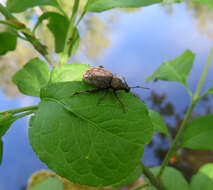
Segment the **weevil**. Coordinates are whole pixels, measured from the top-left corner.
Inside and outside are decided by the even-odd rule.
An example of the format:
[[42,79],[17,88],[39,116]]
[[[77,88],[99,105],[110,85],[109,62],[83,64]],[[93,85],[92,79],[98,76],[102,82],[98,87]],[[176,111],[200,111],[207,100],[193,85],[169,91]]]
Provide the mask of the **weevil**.
[[117,93],[118,90],[123,90],[128,93],[130,92],[131,88],[141,88],[148,89],[150,88],[140,87],[142,86],[129,87],[125,79],[126,78],[121,77],[123,78],[118,77],[102,66],[97,66],[95,67],[89,68],[83,75],[83,81],[97,88],[95,89],[90,89],[88,90],[75,92],[73,95],[76,95],[84,93],[93,93],[97,92],[101,90],[104,90],[104,92],[102,96],[99,99],[97,103],[98,105],[102,101],[106,94],[108,93],[109,89],[113,89],[113,93],[116,99],[118,100],[122,107],[124,113],[125,112],[126,112],[125,106],[121,100],[120,99]]

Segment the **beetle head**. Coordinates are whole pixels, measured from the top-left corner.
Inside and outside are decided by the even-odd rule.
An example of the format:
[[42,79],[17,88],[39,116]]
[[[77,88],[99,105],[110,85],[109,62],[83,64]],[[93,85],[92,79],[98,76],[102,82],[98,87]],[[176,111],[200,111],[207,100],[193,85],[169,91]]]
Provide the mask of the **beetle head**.
[[111,86],[113,89],[120,90],[125,90],[126,92],[130,92],[130,88],[126,82],[124,78],[120,78],[114,75],[111,82]]

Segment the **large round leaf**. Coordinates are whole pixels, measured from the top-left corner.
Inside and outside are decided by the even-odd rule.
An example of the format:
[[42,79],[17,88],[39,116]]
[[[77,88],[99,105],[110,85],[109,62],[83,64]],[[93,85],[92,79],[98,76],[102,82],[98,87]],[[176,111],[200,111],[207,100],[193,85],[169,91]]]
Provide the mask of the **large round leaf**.
[[41,94],[42,101],[29,129],[29,134],[32,147],[42,161],[46,163],[50,169],[54,170],[58,174],[68,179],[73,182],[85,185],[94,186],[105,186],[117,183],[129,175],[138,165],[142,156],[144,148],[144,144],[149,143],[152,137],[153,129],[146,106],[136,97],[130,93],[120,92],[118,93],[121,100],[124,102],[127,112],[124,113],[121,106],[110,91],[99,106],[97,103],[98,99],[103,92],[92,94],[83,94],[76,96],[70,97],[75,91],[88,89],[92,87],[79,81],[74,82],[68,82],[52,84],[42,89]]

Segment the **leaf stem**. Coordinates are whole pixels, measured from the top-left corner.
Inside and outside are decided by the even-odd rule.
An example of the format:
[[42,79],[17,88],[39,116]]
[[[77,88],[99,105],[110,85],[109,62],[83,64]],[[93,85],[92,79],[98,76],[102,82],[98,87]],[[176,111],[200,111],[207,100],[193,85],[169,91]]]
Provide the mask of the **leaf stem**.
[[0,12],[4,15],[7,20],[17,20],[17,18],[12,15],[0,2]]
[[167,189],[159,178],[155,177],[151,171],[142,163],[141,163],[143,170],[144,175],[148,178],[152,185],[154,186],[159,190],[167,190]]
[[194,95],[192,98],[192,101],[190,105],[187,110],[186,115],[176,136],[165,158],[162,163],[161,168],[157,176],[159,178],[161,177],[165,169],[168,164],[171,157],[178,149],[177,150],[178,143],[184,132],[187,126],[187,123],[191,116],[193,110],[199,99],[199,95],[203,84],[205,79],[211,62],[213,57],[213,46],[211,50],[211,51],[207,60],[207,62],[204,68],[204,70],[201,77]]
[[14,117],[17,119],[21,118],[34,113],[34,111],[30,111],[23,113],[16,116]]
[[18,108],[14,109],[10,109],[5,111],[0,112],[0,114],[4,115],[5,114],[16,114],[22,112],[34,110],[38,109],[38,106],[30,106],[26,107]]
[[70,21],[67,33],[66,38],[64,49],[64,50],[60,57],[60,65],[66,64],[68,60],[69,56],[70,42],[70,38],[72,38],[74,32],[75,26],[75,21],[77,16],[79,5],[80,0],[74,0],[74,4],[71,17],[70,20]]

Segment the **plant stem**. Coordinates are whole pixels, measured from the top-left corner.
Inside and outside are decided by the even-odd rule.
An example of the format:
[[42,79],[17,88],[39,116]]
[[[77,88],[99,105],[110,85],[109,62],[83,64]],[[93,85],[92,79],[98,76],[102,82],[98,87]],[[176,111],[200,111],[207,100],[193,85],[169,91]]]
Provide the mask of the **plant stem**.
[[80,0],[74,0],[74,3],[72,13],[70,20],[70,21],[66,37],[66,39],[63,54],[62,52],[62,56],[60,56],[60,65],[66,64],[68,60],[69,56],[70,43],[73,43],[71,42],[70,42],[70,38],[72,38],[74,31],[75,27],[75,23],[74,25],[77,16],[79,4]]
[[131,189],[132,190],[139,190],[150,185],[150,183],[145,183],[140,185],[139,185]]
[[198,101],[196,100],[200,99],[198,97],[200,93],[201,89],[205,79],[211,62],[213,57],[213,46],[212,48],[208,58],[207,62],[204,68],[204,70],[201,77],[194,95],[192,98],[192,101],[188,109],[187,110],[186,115],[176,136],[173,143],[170,148],[161,166],[161,168],[157,176],[159,178],[161,177],[165,169],[168,164],[171,157],[177,150],[177,146],[179,141],[183,134],[187,126],[187,123],[191,116],[193,110]]
[[187,111],[186,115],[176,136],[171,147],[167,153],[167,154],[161,166],[161,168],[157,176],[158,177],[160,177],[164,171],[165,168],[168,164],[171,157],[174,153],[176,149],[177,143],[178,145],[179,140],[183,133],[187,125],[186,125],[188,120],[190,117],[192,112],[195,105],[195,104],[192,103],[187,110]]
[[154,186],[159,190],[167,190],[167,189],[164,185],[161,180],[154,176],[152,172],[142,163],[141,163],[143,170],[144,175],[148,178],[152,185]]
[[[20,30],[23,35],[25,36],[27,41],[31,43],[36,50],[44,57],[51,66],[55,66],[54,60],[53,62],[49,56],[48,58],[48,53],[45,46],[34,36],[32,35],[30,35],[26,32]],[[5,8],[0,2],[0,13],[2,13],[5,17],[7,20],[11,20],[18,21],[19,22],[17,18],[10,13],[7,8]],[[27,30],[30,32],[30,30],[26,28],[24,29]],[[18,32],[17,30],[16,32]]]
[[0,113],[1,114],[14,114],[22,112],[34,110],[38,109],[38,106],[31,106],[27,107],[24,107],[15,109],[11,109],[1,112]]
[[34,113],[33,111],[30,111],[23,113],[16,116],[14,117],[17,119],[21,118]]
[[196,102],[196,98],[197,99],[199,95],[205,79],[211,63],[213,56],[213,46],[208,57],[207,62],[206,64],[200,80],[194,96],[193,98]]
[[4,15],[7,20],[17,20],[17,18],[12,15],[0,2],[0,12]]

